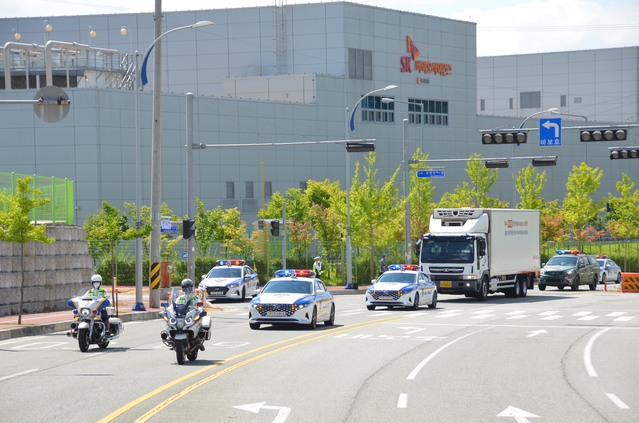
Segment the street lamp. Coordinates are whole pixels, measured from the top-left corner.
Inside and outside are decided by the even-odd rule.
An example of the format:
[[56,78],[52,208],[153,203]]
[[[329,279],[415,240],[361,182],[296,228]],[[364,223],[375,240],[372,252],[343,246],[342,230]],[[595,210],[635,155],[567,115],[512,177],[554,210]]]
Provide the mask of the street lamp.
[[[161,45],[158,46],[154,59],[153,101],[152,108],[152,150],[151,173],[151,219],[152,229],[150,241],[150,307],[155,308],[159,307],[160,299],[159,287],[160,279],[160,261],[161,257],[160,248],[161,194]],[[197,28],[214,24],[209,21],[201,21],[194,24],[172,29],[156,37],[144,54],[141,80],[143,85],[147,82],[146,75],[146,65],[150,52],[163,37],[178,30]],[[155,28],[156,35],[161,29],[161,18],[156,18],[161,15],[161,10],[156,6],[155,17],[156,15]]]
[[[353,286],[352,281],[352,239],[350,213],[350,162],[347,149],[346,156],[346,172],[347,194],[347,226],[346,243],[347,271],[347,280],[346,289],[357,289],[357,285]],[[355,112],[360,103],[367,97],[372,94],[379,92],[391,90],[397,88],[397,85],[389,85],[383,88],[371,91],[360,98],[355,104],[350,113],[350,117],[346,120],[346,125],[345,137],[348,141],[349,135],[349,130],[352,132],[355,128],[354,124]],[[349,116],[349,109],[346,107],[346,115]]]
[[44,39],[45,43],[47,42],[49,37],[48,33],[52,31],[53,29],[53,28],[48,19],[45,19],[44,22],[45,26],[44,27],[45,31],[45,35]]

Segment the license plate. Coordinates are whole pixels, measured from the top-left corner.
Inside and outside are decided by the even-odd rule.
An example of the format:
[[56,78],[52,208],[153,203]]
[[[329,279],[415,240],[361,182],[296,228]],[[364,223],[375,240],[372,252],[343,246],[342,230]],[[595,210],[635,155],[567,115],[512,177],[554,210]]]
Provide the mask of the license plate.
[[286,313],[282,311],[271,311],[266,313],[266,316],[275,317],[282,317],[286,316]]
[[394,298],[390,296],[380,296],[379,299],[382,300],[394,300]]
[[440,287],[444,287],[448,288],[452,287],[452,281],[440,281]]
[[218,291],[214,291],[210,292],[210,295],[223,295],[223,293]]

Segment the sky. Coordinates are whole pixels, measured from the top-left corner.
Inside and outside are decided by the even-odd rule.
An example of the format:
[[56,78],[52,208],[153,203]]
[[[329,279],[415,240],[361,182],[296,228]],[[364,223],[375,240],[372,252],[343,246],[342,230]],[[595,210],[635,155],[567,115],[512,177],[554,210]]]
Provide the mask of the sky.
[[[635,46],[639,45],[639,0],[409,0],[353,0],[350,2],[385,8],[473,22],[477,23],[477,56],[487,56],[581,50]],[[25,17],[47,17],[73,15],[95,15],[125,13],[154,12],[156,0],[0,0],[0,18]],[[211,9],[217,3],[210,0],[162,0],[163,11]],[[273,0],[233,0],[233,8],[263,6],[272,6],[276,4],[294,4],[317,3],[321,1]]]

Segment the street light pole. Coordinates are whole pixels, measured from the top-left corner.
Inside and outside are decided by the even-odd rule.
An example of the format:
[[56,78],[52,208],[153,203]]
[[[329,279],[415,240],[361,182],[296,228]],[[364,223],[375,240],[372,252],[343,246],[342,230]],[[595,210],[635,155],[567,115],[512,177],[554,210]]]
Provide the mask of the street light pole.
[[[346,163],[347,201],[347,232],[346,236],[347,280],[346,289],[357,289],[357,285],[354,286],[352,282],[352,237],[351,230],[350,207],[350,161],[347,150],[346,155]],[[397,85],[389,85],[383,88],[371,91],[360,98],[355,104],[350,113],[350,118],[348,108],[346,108],[346,114],[348,118],[346,124],[346,134],[345,138],[348,140],[350,129],[351,133],[354,129],[354,121],[356,109],[363,100],[370,95],[378,92],[390,90],[397,88]]]
[[406,157],[408,133],[408,127],[409,119],[403,119],[403,162],[404,184],[404,195],[406,203],[405,208],[405,263],[411,263],[411,251],[410,244],[411,246],[410,221],[410,202],[409,198],[410,192],[410,179],[408,175],[408,161]]
[[158,308],[160,304],[160,262],[161,258],[160,245],[161,197],[161,43],[157,42],[165,36],[173,32],[184,29],[195,28],[214,24],[209,21],[202,21],[191,25],[175,28],[160,35],[162,21],[161,0],[156,0],[156,4],[154,17],[155,23],[155,39],[144,55],[143,73],[149,55],[152,49],[156,47],[154,58],[153,104],[152,117],[152,149],[151,172],[151,219],[152,229],[150,241],[150,307]]
[[[196,210],[195,210],[194,185],[193,141],[193,124],[194,120],[193,115],[193,107],[194,97],[193,93],[187,93],[186,98],[186,115],[187,119],[186,126],[186,139],[187,155],[186,159],[187,175],[187,215],[188,219],[195,219]],[[195,255],[196,245],[195,236],[192,236],[187,239],[187,278],[195,282]]]

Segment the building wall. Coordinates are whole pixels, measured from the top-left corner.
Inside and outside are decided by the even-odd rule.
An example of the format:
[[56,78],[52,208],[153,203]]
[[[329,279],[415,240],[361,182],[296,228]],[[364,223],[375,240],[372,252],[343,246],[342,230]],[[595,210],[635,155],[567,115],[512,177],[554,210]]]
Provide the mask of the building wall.
[[[557,106],[562,113],[585,116],[588,121],[635,123],[639,115],[638,103],[639,93],[639,46],[608,49],[486,57],[477,58],[478,78],[478,110],[480,115],[513,116],[524,118],[533,112]],[[521,94],[526,92],[540,92],[541,103],[539,107],[522,109]],[[573,117],[583,123],[586,119]],[[482,99],[485,106],[482,111]]]

